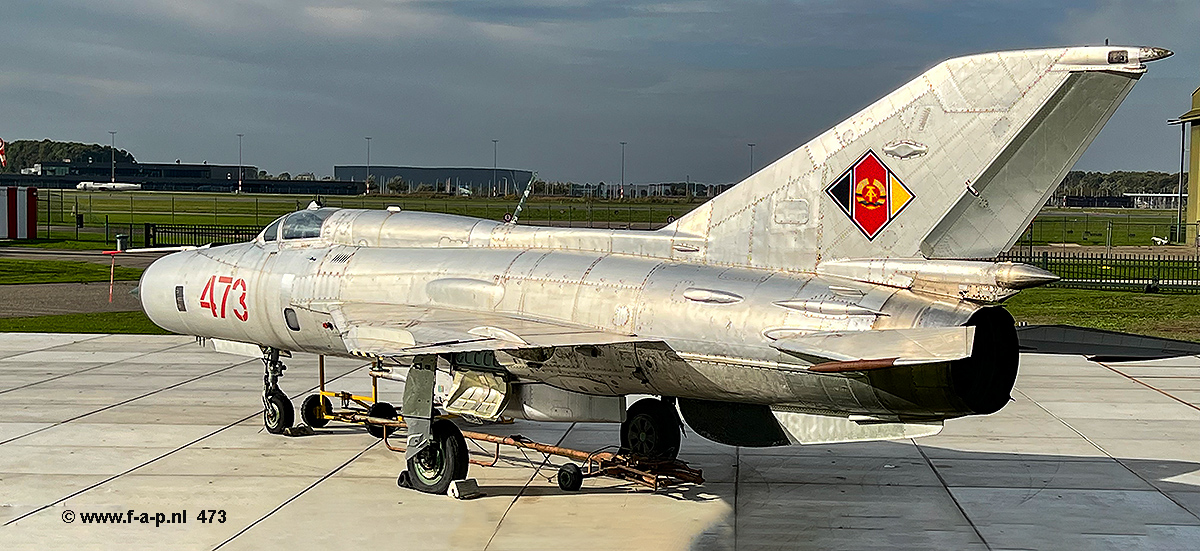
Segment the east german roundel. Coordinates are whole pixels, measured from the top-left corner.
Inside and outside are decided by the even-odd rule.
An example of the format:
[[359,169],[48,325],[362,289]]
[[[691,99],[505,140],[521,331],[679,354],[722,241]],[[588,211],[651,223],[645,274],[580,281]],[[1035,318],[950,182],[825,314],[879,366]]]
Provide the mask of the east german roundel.
[[911,202],[915,196],[880,159],[873,151],[869,150],[826,188],[826,192],[870,241]]

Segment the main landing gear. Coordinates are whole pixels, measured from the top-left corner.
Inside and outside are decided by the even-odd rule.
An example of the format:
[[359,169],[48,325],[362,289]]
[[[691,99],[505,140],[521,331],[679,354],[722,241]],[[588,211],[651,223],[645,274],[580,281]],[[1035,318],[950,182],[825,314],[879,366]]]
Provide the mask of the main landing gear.
[[280,353],[278,349],[271,349],[262,360],[265,367],[263,398],[264,410],[264,424],[267,431],[273,434],[282,434],[286,429],[291,427],[294,421],[294,413],[293,406],[288,396],[279,389],[278,381],[286,367],[279,359]]
[[626,419],[621,426],[621,449],[638,456],[653,459],[665,459],[672,460],[677,457],[681,443],[682,423],[678,415],[673,398],[658,399],[646,398],[633,403],[627,410]]
[[400,474],[398,482],[401,486],[409,486],[424,493],[445,494],[453,481],[466,478],[470,459],[462,432],[454,423],[446,419],[434,419],[433,401],[437,362],[437,355],[424,355],[415,357],[406,379],[401,415],[407,428],[407,439],[405,450],[407,470]]
[[401,474],[400,485],[404,486],[406,481],[412,488],[425,493],[438,494],[446,494],[452,481],[467,479],[469,455],[463,434],[452,421],[445,419],[436,419],[431,425],[428,445],[423,450],[406,458],[407,470]]

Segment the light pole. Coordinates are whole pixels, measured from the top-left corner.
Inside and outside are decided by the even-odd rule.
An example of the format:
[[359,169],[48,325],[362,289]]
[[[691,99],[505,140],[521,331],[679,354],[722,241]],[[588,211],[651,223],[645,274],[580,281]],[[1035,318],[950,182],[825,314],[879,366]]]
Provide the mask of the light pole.
[[242,145],[243,133],[237,133],[238,141],[238,149],[239,153],[238,160],[239,175],[238,184],[238,192],[240,195],[243,191],[243,176]]
[[619,142],[621,146],[621,182],[620,193],[623,197],[623,191],[625,183],[625,147],[627,143],[623,141]]
[[496,177],[498,154],[498,139],[492,139],[493,145],[494,154],[493,171],[493,177],[491,182],[491,186],[493,190],[493,194],[497,188],[496,181]]
[[754,143],[748,143],[749,151],[749,158],[750,168],[749,172],[751,176],[754,172],[753,153],[753,149],[756,144]]
[[116,131],[107,131],[110,135],[110,150],[111,172],[111,182],[115,184],[115,137]]
[[369,137],[365,137],[366,143],[366,173],[364,181],[366,188],[366,194],[369,194],[370,188],[369,189],[370,181],[369,183],[370,175],[370,140],[373,138]]

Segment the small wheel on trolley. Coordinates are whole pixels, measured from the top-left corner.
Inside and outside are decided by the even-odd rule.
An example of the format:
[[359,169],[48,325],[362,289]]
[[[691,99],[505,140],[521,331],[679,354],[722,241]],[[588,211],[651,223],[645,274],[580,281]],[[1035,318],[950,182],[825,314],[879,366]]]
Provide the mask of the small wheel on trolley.
[[573,492],[577,491],[581,488],[583,481],[583,474],[579,466],[573,463],[566,463],[558,470],[557,477],[558,486],[564,491]]
[[293,425],[294,417],[293,406],[288,397],[281,390],[275,389],[267,394],[264,405],[264,425],[268,432],[274,434],[281,434]]
[[[390,404],[386,402],[377,402],[372,405],[368,412],[368,416],[371,417],[393,420],[397,420],[397,413],[395,408]],[[395,431],[395,427],[388,427],[367,423],[367,429],[368,433],[377,438],[383,438]]]
[[320,428],[324,427],[329,423],[329,419],[324,416],[332,413],[332,404],[328,398],[319,394],[314,394],[307,397],[302,404],[300,411],[302,421],[307,425],[313,428]]

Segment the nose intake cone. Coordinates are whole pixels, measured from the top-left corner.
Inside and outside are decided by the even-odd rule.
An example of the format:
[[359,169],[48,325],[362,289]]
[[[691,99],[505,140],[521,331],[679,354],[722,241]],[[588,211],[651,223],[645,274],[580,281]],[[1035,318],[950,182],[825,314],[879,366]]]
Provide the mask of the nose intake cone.
[[1140,61],[1145,62],[1159,60],[1171,56],[1174,52],[1165,48],[1151,47],[1140,47],[1138,53],[1138,57]]

